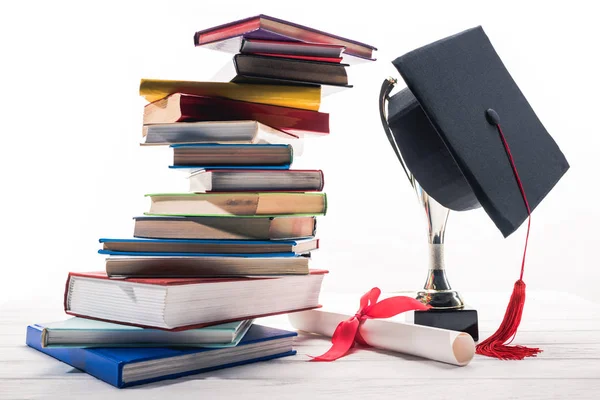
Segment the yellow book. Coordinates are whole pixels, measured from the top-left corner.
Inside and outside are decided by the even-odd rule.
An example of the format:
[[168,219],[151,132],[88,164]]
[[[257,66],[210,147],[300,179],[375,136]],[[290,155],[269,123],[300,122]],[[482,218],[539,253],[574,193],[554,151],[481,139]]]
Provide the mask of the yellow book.
[[156,101],[174,93],[183,93],[193,95],[216,97],[222,97],[234,100],[304,109],[318,111],[320,106],[321,92],[321,87],[298,86],[245,84],[226,82],[205,82],[147,79],[142,79],[140,85],[140,95],[150,102]]

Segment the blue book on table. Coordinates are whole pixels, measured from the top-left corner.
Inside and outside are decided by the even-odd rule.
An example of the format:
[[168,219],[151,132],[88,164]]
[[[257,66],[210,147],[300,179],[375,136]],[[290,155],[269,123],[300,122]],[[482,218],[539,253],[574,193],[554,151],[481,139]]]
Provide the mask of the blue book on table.
[[41,348],[42,325],[30,325],[27,329],[26,344],[33,348],[66,363],[118,388],[142,384],[251,363],[297,354],[293,349],[293,341],[297,333],[257,325],[253,325],[237,346],[226,348],[179,348],[175,347],[165,348]]
[[292,257],[309,253],[319,248],[319,239],[289,240],[272,240],[268,241],[252,240],[237,240],[225,239],[221,240],[209,239],[159,239],[137,238],[99,238],[103,248],[99,250],[99,254],[138,256],[144,255],[155,256],[161,255],[170,256],[184,255],[197,256],[206,256],[253,257]]

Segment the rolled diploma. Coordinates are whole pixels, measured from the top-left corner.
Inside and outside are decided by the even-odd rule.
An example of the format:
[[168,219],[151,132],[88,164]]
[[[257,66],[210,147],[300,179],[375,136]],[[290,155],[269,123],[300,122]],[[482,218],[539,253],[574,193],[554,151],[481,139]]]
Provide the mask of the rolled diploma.
[[[466,333],[388,320],[368,319],[360,327],[360,332],[366,343],[375,348],[408,354],[459,366],[466,366],[474,356],[475,344],[471,336]],[[290,322],[295,329],[324,336],[331,337],[339,323],[353,316],[318,310],[308,310],[289,314]]]

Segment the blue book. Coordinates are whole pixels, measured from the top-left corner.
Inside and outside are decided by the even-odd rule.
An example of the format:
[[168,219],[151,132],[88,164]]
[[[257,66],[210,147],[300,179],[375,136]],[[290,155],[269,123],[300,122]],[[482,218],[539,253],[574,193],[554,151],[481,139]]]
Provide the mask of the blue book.
[[80,348],[42,348],[40,343],[43,327],[31,324],[27,329],[26,344],[33,348],[66,363],[118,388],[121,388],[174,378],[288,356],[297,354],[293,349],[293,341],[297,333],[257,325],[253,325],[245,336],[237,346],[222,349],[204,348],[97,348],[90,349]]
[[97,251],[100,254],[114,256],[143,257],[222,257],[249,258],[275,258],[296,257],[296,253],[252,253],[248,254],[238,253],[196,253],[174,252],[133,252],[123,251],[105,250],[101,249]]
[[117,255],[160,255],[164,254],[171,255],[214,255],[266,257],[267,255],[281,257],[305,254],[318,249],[320,240],[314,238],[302,240],[272,240],[268,241],[252,240],[239,240],[189,239],[157,239],[135,238],[102,238],[98,241],[103,245],[100,254]]

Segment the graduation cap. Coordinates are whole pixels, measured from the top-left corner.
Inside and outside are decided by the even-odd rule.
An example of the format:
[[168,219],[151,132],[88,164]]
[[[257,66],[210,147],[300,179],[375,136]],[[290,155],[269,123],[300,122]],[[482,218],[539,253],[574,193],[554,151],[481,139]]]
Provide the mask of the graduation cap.
[[[389,126],[388,136],[406,172],[407,168],[425,191],[439,203],[452,210],[463,211],[482,207],[505,238],[513,233],[549,193],[569,168],[568,162],[537,116],[499,57],[481,26],[479,26],[416,49],[394,60],[393,63],[408,87],[389,98],[387,122]],[[504,345],[515,336],[520,321],[525,295],[525,285],[522,280],[522,269],[501,328],[494,335],[478,345],[478,353],[502,358],[513,359],[536,354],[540,350]],[[381,102],[391,93],[394,82],[383,83]]]

